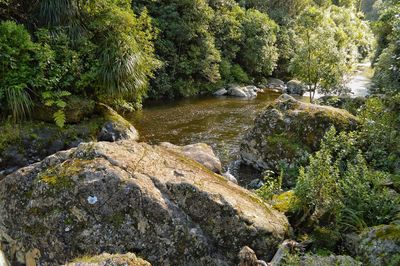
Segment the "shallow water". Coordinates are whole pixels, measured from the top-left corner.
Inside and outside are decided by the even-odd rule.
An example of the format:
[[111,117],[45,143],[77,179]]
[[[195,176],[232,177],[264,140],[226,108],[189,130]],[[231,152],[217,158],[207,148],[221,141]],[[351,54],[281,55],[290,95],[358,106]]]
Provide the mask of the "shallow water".
[[157,143],[166,141],[178,145],[185,145],[193,143],[202,142],[211,145],[224,164],[235,159],[239,148],[239,144],[244,132],[252,126],[254,118],[260,112],[271,102],[275,100],[281,94],[270,92],[260,93],[256,99],[245,99],[229,97],[200,97],[178,100],[171,102],[164,103],[160,102],[156,103],[151,103],[141,111],[134,114],[130,119],[141,134],[141,140],[150,143]]

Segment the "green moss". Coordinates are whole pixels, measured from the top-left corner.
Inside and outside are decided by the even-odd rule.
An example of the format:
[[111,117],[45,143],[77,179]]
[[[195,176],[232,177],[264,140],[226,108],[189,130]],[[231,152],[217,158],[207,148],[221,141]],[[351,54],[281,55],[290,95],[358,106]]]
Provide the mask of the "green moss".
[[83,168],[83,166],[89,162],[88,160],[73,159],[63,162],[62,164],[51,167],[42,172],[38,174],[38,179],[42,182],[46,183],[51,187],[56,189],[57,191],[60,190],[67,189],[72,187],[74,183],[71,177],[79,174]]
[[380,239],[387,240],[400,241],[400,225],[398,224],[391,224],[389,225],[384,225],[376,227],[376,237]]
[[294,206],[296,198],[293,190],[292,190],[285,192],[278,195],[274,195],[272,198],[271,202],[270,202],[273,208],[281,212],[283,212],[285,213],[292,209],[293,205]]
[[287,134],[283,133],[281,134],[270,135],[266,137],[266,140],[271,148],[269,149],[274,150],[283,150],[288,154],[285,154],[289,157],[294,157],[301,151],[305,149],[305,148],[301,143],[301,141],[296,141],[298,140],[293,139],[293,136],[288,136]]
[[1,126],[0,127],[0,152],[4,150],[9,144],[17,144],[21,139],[21,126],[17,124],[13,124],[9,121],[7,121]]

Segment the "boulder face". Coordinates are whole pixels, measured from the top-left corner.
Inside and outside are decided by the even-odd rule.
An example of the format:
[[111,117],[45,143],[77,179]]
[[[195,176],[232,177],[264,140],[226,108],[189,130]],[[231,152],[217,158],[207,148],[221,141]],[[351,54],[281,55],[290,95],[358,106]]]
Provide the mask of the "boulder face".
[[239,263],[237,255],[242,247],[248,245],[267,262],[273,256],[279,243],[287,236],[289,226],[285,216],[264,203],[255,195],[212,172],[200,164],[166,148],[127,140],[116,142],[82,143],[76,148],[51,155],[42,161],[18,170],[0,181],[0,242],[11,263],[23,263],[24,254],[34,250],[38,265],[51,265],[62,264],[75,258],[90,254],[96,255],[101,253],[122,254],[133,252],[158,265],[231,265]]
[[256,118],[254,127],[248,131],[242,141],[240,148],[240,155],[243,162],[260,170],[271,170],[279,173],[281,166],[290,168],[295,166],[297,162],[307,158],[308,154],[317,150],[321,140],[326,132],[333,125],[338,131],[355,129],[358,123],[357,118],[346,111],[332,107],[315,105],[301,102],[288,95],[284,94],[271,104]]

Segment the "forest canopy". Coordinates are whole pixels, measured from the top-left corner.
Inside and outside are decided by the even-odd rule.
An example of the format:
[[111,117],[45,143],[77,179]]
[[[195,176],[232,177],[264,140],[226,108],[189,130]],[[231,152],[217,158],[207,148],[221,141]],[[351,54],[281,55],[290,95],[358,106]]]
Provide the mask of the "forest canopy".
[[[53,107],[55,120],[61,127],[65,118],[64,109],[71,97],[82,96],[109,104],[117,108],[122,106],[130,110],[139,109],[145,98],[183,97],[211,92],[230,84],[261,84],[269,77],[274,76],[286,80],[297,78],[309,86],[309,91],[340,92],[345,78],[354,68],[356,62],[369,56],[372,36],[360,10],[363,5],[358,1],[298,0],[283,1],[186,0],[134,0],[67,0],[63,1],[49,0],[32,2],[24,0],[1,0],[0,5],[1,57],[0,106],[1,110],[16,119],[27,117],[32,110],[42,105]],[[390,60],[384,53],[381,60]],[[394,44],[387,49],[395,49]]]

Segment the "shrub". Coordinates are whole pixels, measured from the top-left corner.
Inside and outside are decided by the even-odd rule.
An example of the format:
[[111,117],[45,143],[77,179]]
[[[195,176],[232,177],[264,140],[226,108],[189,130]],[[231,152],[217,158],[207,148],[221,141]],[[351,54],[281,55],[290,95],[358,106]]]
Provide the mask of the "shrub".
[[326,135],[319,151],[310,158],[310,164],[305,168],[301,169],[299,178],[295,189],[298,205],[308,222],[323,226],[329,225],[342,231],[360,229],[360,225],[371,226],[383,223],[390,222],[400,201],[399,196],[389,190],[381,184],[388,179],[390,175],[371,169],[357,147],[357,139],[355,133],[343,133],[337,134],[333,127]]
[[34,66],[38,63],[35,58],[37,47],[32,41],[30,36],[24,26],[11,21],[4,21],[0,23],[0,77],[0,103],[5,105],[5,108],[10,111],[14,119],[21,118],[29,114],[32,107],[32,99],[29,90],[32,90],[34,83],[33,77],[37,76],[37,70]]

